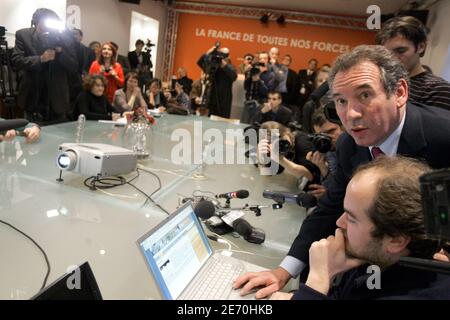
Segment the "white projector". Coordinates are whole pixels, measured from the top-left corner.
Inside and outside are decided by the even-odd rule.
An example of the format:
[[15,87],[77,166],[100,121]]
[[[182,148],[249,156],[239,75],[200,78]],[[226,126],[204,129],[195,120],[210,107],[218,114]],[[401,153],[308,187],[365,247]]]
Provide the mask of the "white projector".
[[135,170],[137,165],[137,155],[131,150],[112,145],[96,143],[64,143],[59,146],[60,151],[57,160],[57,166],[62,170],[75,172],[85,176],[109,177],[131,172]]

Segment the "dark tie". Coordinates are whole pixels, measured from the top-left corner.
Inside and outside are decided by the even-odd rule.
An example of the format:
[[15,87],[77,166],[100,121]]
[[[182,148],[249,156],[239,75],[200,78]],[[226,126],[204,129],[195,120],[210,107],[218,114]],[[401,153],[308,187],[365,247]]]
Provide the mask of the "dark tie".
[[373,158],[374,159],[375,159],[381,155],[384,155],[383,151],[378,147],[373,147],[371,151]]

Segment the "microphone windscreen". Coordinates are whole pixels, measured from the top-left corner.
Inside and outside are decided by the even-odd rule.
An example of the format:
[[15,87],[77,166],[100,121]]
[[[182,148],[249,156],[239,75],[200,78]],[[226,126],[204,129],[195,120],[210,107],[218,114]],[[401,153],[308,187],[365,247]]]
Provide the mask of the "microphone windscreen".
[[297,197],[297,204],[302,207],[307,208],[311,208],[316,206],[317,204],[317,198],[312,195],[308,193],[305,192],[303,193]]
[[253,229],[249,222],[241,218],[239,218],[233,222],[233,227],[236,232],[245,238],[251,235]]
[[24,127],[29,123],[29,121],[25,119],[13,119],[11,120],[4,120],[0,121],[0,132],[2,132],[10,130],[19,128]]
[[200,200],[194,207],[194,211],[197,216],[198,217],[203,220],[205,220],[211,218],[215,213],[215,208],[214,204],[210,201],[206,200]]
[[249,195],[249,191],[245,190],[240,190],[236,191],[236,198],[243,199],[247,198]]

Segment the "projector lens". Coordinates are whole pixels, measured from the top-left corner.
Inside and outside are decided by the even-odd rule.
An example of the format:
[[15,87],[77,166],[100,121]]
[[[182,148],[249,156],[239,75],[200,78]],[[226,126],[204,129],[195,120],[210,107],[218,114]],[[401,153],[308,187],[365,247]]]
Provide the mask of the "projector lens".
[[75,167],[76,163],[76,154],[70,150],[59,155],[57,159],[57,166],[62,170],[71,170]]

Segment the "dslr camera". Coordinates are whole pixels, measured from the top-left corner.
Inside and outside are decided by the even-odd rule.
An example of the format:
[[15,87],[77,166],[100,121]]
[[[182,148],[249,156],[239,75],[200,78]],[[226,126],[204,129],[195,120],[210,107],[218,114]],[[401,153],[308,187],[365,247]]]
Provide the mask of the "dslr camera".
[[252,63],[252,67],[249,72],[249,76],[251,77],[257,75],[261,73],[260,67],[266,67],[266,65],[265,63],[257,62],[256,63]]
[[263,130],[260,134],[260,140],[265,139],[267,139],[269,144],[272,145],[272,150],[278,150],[278,154],[284,156],[288,154],[292,147],[291,143],[287,140],[280,138],[279,134],[277,133],[271,132],[267,132],[267,134],[266,135]]
[[313,151],[317,151],[321,153],[326,153],[330,151],[332,147],[332,139],[328,136],[324,134],[311,134],[307,136],[312,143],[313,145]]

